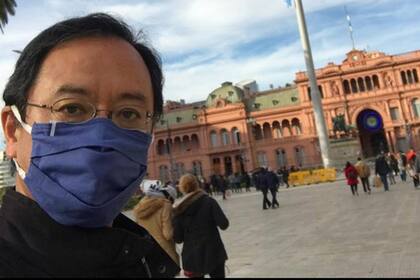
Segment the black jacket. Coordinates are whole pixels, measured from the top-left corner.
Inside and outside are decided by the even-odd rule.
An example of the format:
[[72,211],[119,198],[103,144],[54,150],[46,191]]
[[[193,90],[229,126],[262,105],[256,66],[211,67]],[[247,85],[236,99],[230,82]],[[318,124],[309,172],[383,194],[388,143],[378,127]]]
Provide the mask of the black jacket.
[[380,156],[376,159],[375,164],[375,173],[383,176],[387,175],[390,171],[390,168],[384,156]]
[[219,227],[223,230],[229,227],[229,222],[217,202],[212,198],[205,194],[196,193],[198,194],[186,200],[174,209],[174,218],[173,222],[174,228],[174,239],[178,244],[183,242],[182,259],[183,269],[189,271],[202,274],[207,274],[213,271],[217,265],[225,262],[228,257],[217,227]]
[[12,190],[7,190],[0,211],[0,277],[150,277],[172,277],[179,272],[179,268],[148,234],[145,230],[121,214],[116,218],[112,227],[107,228],[89,229],[77,227],[64,226],[54,221],[40,208],[36,202]]
[[266,171],[267,183],[268,187],[271,189],[277,189],[279,182],[279,180],[276,174],[272,171],[268,171],[267,173]]

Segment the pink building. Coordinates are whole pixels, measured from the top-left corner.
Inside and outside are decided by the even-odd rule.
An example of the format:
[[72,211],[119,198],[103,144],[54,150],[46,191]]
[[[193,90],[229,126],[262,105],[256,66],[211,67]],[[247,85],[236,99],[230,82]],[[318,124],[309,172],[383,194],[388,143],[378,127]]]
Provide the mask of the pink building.
[[[155,139],[149,154],[149,178],[165,180],[175,180],[182,174],[188,171],[208,177],[213,173],[226,174],[243,171],[250,171],[260,166],[270,167],[276,169],[283,166],[316,167],[321,165],[321,160],[307,78],[305,72],[297,72],[294,86],[259,92],[254,92],[246,87],[238,87],[227,81],[208,95],[207,100],[190,104],[168,101],[165,106],[165,114],[155,128]],[[420,85],[419,81],[420,65],[420,50],[398,55],[386,55],[380,52],[369,52],[353,50],[346,55],[346,59],[339,65],[332,63],[316,71],[321,94],[325,117],[331,138],[340,137],[334,134],[332,118],[342,114],[347,124],[357,128],[357,133],[354,137],[358,139],[361,153],[366,157],[372,157],[381,150],[395,152],[399,150],[405,150],[410,146],[420,150]]]

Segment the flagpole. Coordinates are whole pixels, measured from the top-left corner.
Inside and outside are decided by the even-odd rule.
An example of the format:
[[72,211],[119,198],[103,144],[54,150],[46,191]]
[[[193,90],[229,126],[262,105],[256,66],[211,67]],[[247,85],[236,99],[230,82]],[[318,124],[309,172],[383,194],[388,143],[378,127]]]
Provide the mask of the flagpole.
[[307,71],[307,75],[310,83],[311,93],[311,97],[313,108],[316,125],[316,128],[320,146],[322,161],[325,168],[329,167],[331,166],[329,144],[329,139],[326,125],[324,117],[323,109],[317,83],[311,50],[304,14],[303,6],[301,0],[294,0],[295,4],[297,19],[301,41],[304,53],[305,60]]

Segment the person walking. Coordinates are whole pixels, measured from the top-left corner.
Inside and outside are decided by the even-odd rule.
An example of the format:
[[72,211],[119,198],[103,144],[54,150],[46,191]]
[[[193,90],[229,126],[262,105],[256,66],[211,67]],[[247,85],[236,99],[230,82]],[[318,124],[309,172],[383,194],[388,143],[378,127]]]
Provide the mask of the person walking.
[[382,182],[384,186],[384,190],[387,191],[389,191],[389,187],[387,179],[387,176],[390,171],[390,168],[385,158],[385,156],[383,152],[380,154],[379,154],[375,162],[375,174],[380,176]]
[[268,170],[266,174],[267,178],[267,182],[268,188],[271,193],[272,197],[272,201],[271,204],[273,209],[280,207],[276,197],[278,190],[279,185],[279,181],[277,176],[272,170]]
[[398,162],[395,157],[392,153],[389,153],[386,158],[387,158],[387,162],[389,166],[390,170],[390,171],[388,174],[388,176],[390,180],[391,185],[396,184],[395,177],[399,172],[398,167]]
[[256,174],[255,182],[256,184],[257,189],[259,189],[263,194],[263,210],[265,210],[271,207],[271,203],[267,196],[269,188],[268,187],[268,175],[266,170],[264,169],[266,168],[261,167],[259,171]]
[[407,171],[406,173],[407,162],[407,158],[405,154],[401,151],[399,153],[398,161],[398,165],[400,173],[401,180],[404,182],[406,181]]
[[358,181],[357,176],[358,178],[358,173],[355,167],[349,162],[347,162],[344,170],[345,176],[347,180],[347,184],[351,187],[351,190],[354,197],[356,195],[359,196],[357,188],[358,188]]
[[197,178],[190,174],[186,174],[180,178],[180,189],[183,194],[183,198],[175,203],[173,211],[174,215],[173,223],[174,227],[174,239],[176,243],[183,243],[182,254],[182,262],[184,273],[187,277],[203,277],[208,274],[213,278],[225,278],[225,263],[228,257],[218,229],[226,230],[229,226],[229,222],[227,218],[217,202],[202,191],[198,186]]
[[371,194],[370,183],[369,184],[370,171],[370,167],[359,157],[357,162],[355,165],[355,167],[360,178],[362,183],[363,187],[365,193]]
[[173,239],[172,214],[172,205],[177,197],[177,190],[171,186],[161,187],[157,185],[151,185],[148,189],[144,191],[145,195],[135,207],[133,211],[136,223],[145,228],[179,267],[179,257],[176,251],[175,243]]

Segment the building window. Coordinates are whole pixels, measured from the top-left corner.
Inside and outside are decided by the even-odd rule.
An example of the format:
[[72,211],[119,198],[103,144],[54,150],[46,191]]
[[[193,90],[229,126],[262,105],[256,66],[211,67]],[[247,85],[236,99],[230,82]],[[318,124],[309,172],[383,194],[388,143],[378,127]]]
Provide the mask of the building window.
[[351,89],[352,93],[358,93],[357,83],[355,79],[351,79],[350,84],[351,82]]
[[202,170],[202,165],[200,161],[194,161],[192,165],[193,166],[192,173],[196,176],[201,176],[203,175]]
[[229,134],[227,130],[226,129],[222,129],[221,131],[221,135],[222,145],[229,145],[230,143]]
[[365,91],[365,87],[363,78],[359,78],[357,79],[358,85],[360,92],[364,92]]
[[257,155],[257,159],[259,167],[268,167],[268,162],[267,157],[265,152],[258,152]]
[[366,87],[367,91],[371,91],[373,89],[372,84],[371,78],[369,76],[365,77],[365,79]]
[[343,83],[344,93],[346,94],[350,94],[351,92],[349,82],[348,80],[344,80]]
[[283,149],[277,149],[276,152],[276,157],[277,167],[279,168],[283,168],[281,167],[287,166],[287,160],[286,151]]
[[301,127],[299,119],[295,118],[293,119],[292,120],[292,130],[294,135],[301,135],[302,133]]
[[376,89],[380,89],[379,80],[377,75],[373,75],[373,83],[375,91]]
[[417,71],[418,70],[414,69],[412,71],[415,84],[416,83],[420,82],[419,81]]
[[412,101],[412,105],[413,113],[415,118],[419,118],[420,116],[420,99],[417,98]]
[[240,134],[239,130],[235,127],[232,130],[232,135],[233,143],[235,144],[239,144],[241,143]]
[[390,108],[391,119],[395,121],[395,120],[399,120],[400,116],[399,118],[399,111],[398,107],[394,107]]
[[407,73],[407,79],[409,84],[413,84],[413,79],[411,70],[408,70]]
[[211,146],[213,147],[217,147],[218,145],[217,133],[215,131],[211,131],[210,134],[210,138]]
[[275,139],[281,138],[282,136],[282,130],[280,126],[280,123],[278,121],[274,121],[272,125],[273,129],[273,135]]
[[176,122],[179,123],[181,122],[182,118],[180,117],[176,117]]
[[174,174],[175,173],[176,180],[179,180],[180,177],[185,174],[185,168],[184,163],[176,163],[175,166]]
[[161,182],[165,183],[170,180],[170,178],[168,168],[166,165],[162,165],[160,166],[159,167],[159,178]]
[[302,167],[304,164],[304,159],[305,157],[303,147],[297,147],[296,146],[295,151],[296,162],[299,167]]
[[407,83],[407,79],[405,71],[401,71],[400,73],[403,84],[406,85]]

